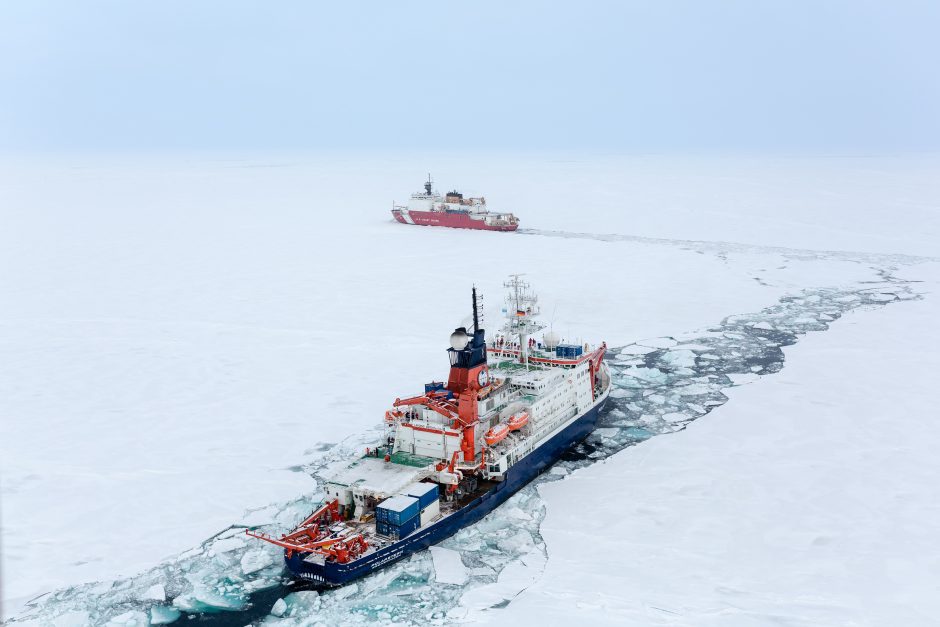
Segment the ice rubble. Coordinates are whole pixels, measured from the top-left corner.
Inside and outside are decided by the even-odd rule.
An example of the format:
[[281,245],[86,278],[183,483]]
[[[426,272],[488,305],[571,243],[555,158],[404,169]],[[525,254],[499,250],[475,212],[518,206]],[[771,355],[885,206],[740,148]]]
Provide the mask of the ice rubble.
[[[717,327],[684,336],[681,344],[672,338],[644,340],[644,346],[610,351],[613,391],[597,430],[552,469],[477,524],[463,530],[430,551],[422,552],[347,587],[320,593],[292,588],[284,577],[281,554],[275,547],[243,541],[244,525],[268,525],[273,529],[289,528],[308,513],[318,496],[248,512],[244,520],[178,557],[137,576],[111,583],[77,586],[38,598],[13,623],[145,625],[172,623],[186,613],[204,613],[203,622],[212,622],[213,611],[220,624],[232,624],[230,616],[278,627],[365,623],[442,624],[502,607],[540,576],[547,559],[547,550],[538,530],[546,510],[537,489],[540,482],[562,480],[571,472],[656,435],[677,431],[727,400],[721,390],[776,372],[784,365],[782,347],[794,343],[804,332],[822,330],[848,310],[918,298],[905,283],[897,281],[872,291],[820,289],[782,298],[778,304],[755,314],[729,316]],[[351,457],[377,434],[372,433],[314,453],[303,470],[316,478]],[[636,365],[621,363],[627,354],[638,361]]]

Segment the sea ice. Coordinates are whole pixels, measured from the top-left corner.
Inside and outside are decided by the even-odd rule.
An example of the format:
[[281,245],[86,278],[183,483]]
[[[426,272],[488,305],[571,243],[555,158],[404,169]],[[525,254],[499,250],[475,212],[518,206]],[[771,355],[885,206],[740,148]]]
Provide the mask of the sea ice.
[[[265,507],[253,510],[241,523],[254,525],[276,523],[286,529],[306,515],[319,497],[310,475],[322,476],[328,464],[311,466],[335,450],[331,463],[340,464],[356,446],[310,445],[328,425],[335,440],[367,428],[376,415],[370,410],[389,400],[379,387],[349,392],[350,372],[342,365],[311,378],[308,368],[311,346],[327,352],[350,336],[359,337],[364,346],[388,340],[386,332],[370,324],[375,312],[368,306],[328,307],[320,299],[292,300],[297,306],[283,307],[284,297],[298,285],[319,284],[321,293],[336,293],[347,287],[348,277],[308,263],[309,243],[304,229],[284,229],[268,215],[253,223],[241,215],[211,216],[202,226],[222,235],[209,241],[193,236],[189,229],[173,229],[172,256],[150,265],[168,246],[149,234],[142,239],[114,237],[112,212],[88,211],[80,217],[96,235],[105,235],[130,262],[122,265],[93,249],[100,240],[88,239],[88,251],[77,237],[77,262],[73,279],[78,296],[84,276],[113,276],[115,289],[95,289],[93,298],[63,308],[61,324],[46,320],[38,330],[55,330],[49,343],[36,339],[43,335],[25,323],[2,328],[4,346],[13,346],[0,377],[14,382],[5,401],[24,413],[23,430],[0,439],[4,459],[21,450],[29,452],[12,465],[22,476],[52,467],[31,491],[39,493],[62,489],[75,510],[119,497],[124,512],[136,512],[137,516],[111,516],[105,529],[93,534],[81,522],[101,526],[103,518],[81,514],[68,529],[46,511],[28,507],[30,490],[4,492],[3,498],[16,500],[19,527],[32,530],[28,538],[4,535],[4,547],[16,546],[36,559],[7,561],[5,593],[20,597],[48,588],[47,552],[61,563],[55,575],[70,584],[88,578],[105,579],[124,569],[139,570],[237,520],[244,507],[304,494],[307,498],[287,507]],[[678,265],[690,254],[672,245],[632,243],[621,250],[588,240],[569,242],[586,248],[605,265],[655,257],[649,268],[667,268],[669,272],[642,282],[628,297],[654,305],[638,311],[628,300],[615,300],[610,307],[597,307],[594,294],[567,290],[576,274],[561,272],[542,287],[544,295],[560,296],[577,317],[592,322],[585,336],[611,340],[673,333],[680,328],[697,328],[741,307],[764,306],[767,296],[780,290],[747,286],[736,277],[749,275],[733,254],[720,263],[704,257],[688,267]],[[209,593],[222,597],[221,606],[238,606],[248,592],[277,584],[282,561],[276,551],[266,552],[238,546],[230,536],[191,550],[171,563],[148,572],[167,582],[165,594],[191,600],[193,607],[204,607]],[[429,554],[387,568],[389,576],[370,580],[370,597],[343,600],[346,593],[324,593],[322,604],[332,612],[325,623],[359,619],[358,608],[398,595],[416,597],[439,617],[457,599],[457,587],[448,586],[450,596],[438,594],[425,585],[434,565]],[[388,311],[389,318],[405,320],[404,343],[403,360],[436,349],[437,338],[425,339],[425,318],[408,327],[407,306],[401,308],[401,277],[422,277],[426,259],[407,254],[389,262],[385,256],[349,254],[347,261],[354,274],[380,278],[372,283],[380,292],[366,291],[360,304],[381,300],[401,312]],[[531,535],[531,542],[539,543],[539,524],[544,506],[537,497],[519,506],[533,518],[531,522],[509,516],[509,527],[486,527],[486,533],[467,534],[461,552],[475,570],[487,571],[490,577],[512,560],[530,561],[529,556],[501,555],[489,541],[509,539],[517,526]],[[340,245],[339,251],[354,250],[354,244],[370,250],[395,240],[394,250],[408,251],[431,243],[425,231],[394,226],[373,228],[373,216],[351,225],[349,215],[342,218],[340,230],[329,233],[330,224],[321,225]],[[105,623],[109,616],[125,614],[129,603],[141,603],[133,591],[122,588],[128,580],[63,594],[62,601],[50,601],[47,607],[60,613],[66,603],[84,603],[94,611],[80,613],[77,624]],[[72,429],[94,451],[95,470],[107,471],[108,481],[85,482],[83,473],[68,474],[61,470],[82,465],[87,449],[70,445],[72,437],[55,438],[67,444],[31,450],[21,445],[39,434]],[[668,405],[649,406],[665,402],[666,396],[653,394],[629,407],[656,434],[663,422],[651,412],[659,410],[692,419],[678,408],[696,409],[671,393]],[[23,273],[16,306],[23,310],[10,319],[28,320],[45,315],[43,283],[34,281],[32,273]],[[680,335],[684,342],[707,337],[715,346],[701,346],[723,356],[709,355],[702,361],[717,361],[728,356],[726,344],[754,345],[754,334],[713,331]],[[413,363],[378,364],[381,379],[394,390],[414,383],[411,373],[425,366],[422,356]],[[620,350],[623,360],[639,363],[657,349],[698,350],[696,344],[679,346],[670,338],[660,338]],[[635,379],[634,398],[654,386],[661,390],[687,371],[679,367],[668,377],[660,371],[651,380],[615,374],[614,379]],[[431,233],[444,250],[476,248],[479,234]],[[525,256],[536,267],[550,267],[555,253],[542,237],[535,237]],[[181,506],[156,518],[149,515],[145,504],[171,492]],[[784,329],[798,309],[821,298],[813,293],[774,314],[773,321]],[[156,430],[144,439],[135,431],[125,438],[121,427],[129,416],[144,416],[139,425],[156,425]],[[696,307],[687,307],[687,296],[703,278],[722,282],[719,289],[699,294]],[[420,623],[425,612],[386,612],[390,616]],[[79,550],[100,560],[101,566],[76,566]],[[218,294],[231,294],[223,321],[215,310]],[[465,254],[447,254],[440,262],[458,267]],[[180,573],[209,567],[196,580],[184,581]],[[202,268],[192,262],[209,254],[220,261]],[[477,551],[494,552],[489,563],[466,555]],[[854,306],[834,307],[825,293],[826,310],[840,314]],[[838,262],[826,259],[807,273],[838,266]],[[610,442],[592,456],[603,458],[617,448]],[[276,290],[275,299],[257,299],[258,290]],[[155,271],[142,279],[137,272],[144,261]],[[277,254],[264,256],[266,242],[277,242]],[[67,535],[53,546],[43,540],[54,533]],[[825,277],[845,282],[842,266]],[[168,322],[116,323],[124,319],[170,320]],[[159,211],[159,226],[178,223]],[[247,463],[232,451],[254,451]],[[217,430],[218,416],[224,415],[229,429]],[[206,447],[203,435],[209,433],[218,446]],[[205,491],[216,484],[214,499],[204,499]],[[75,361],[88,367],[52,368]],[[162,309],[155,295],[170,294]],[[297,270],[282,282],[284,266]],[[317,621],[316,611],[305,609],[301,614]],[[180,469],[166,474],[149,470],[168,467]],[[251,381],[251,396],[244,393],[243,381]],[[168,527],[173,529],[172,539],[159,536]],[[266,430],[253,428],[266,421],[274,426]],[[742,326],[759,318],[744,314]],[[259,255],[241,256],[241,250],[256,250]],[[297,435],[285,442],[284,428]],[[56,391],[39,398],[34,390]],[[202,286],[215,286],[219,293],[203,291]],[[136,441],[156,443],[137,449]],[[267,266],[255,264],[261,258],[271,261]],[[108,312],[102,323],[86,322],[101,317]],[[56,422],[61,415],[71,416],[67,422]],[[356,596],[368,592],[363,582]],[[243,368],[238,364],[257,364],[258,368]],[[182,390],[184,398],[165,390]],[[200,322],[185,322],[183,313]],[[100,491],[88,489],[86,484],[101,486]],[[64,376],[48,378],[59,369]],[[209,248],[223,243],[228,249]],[[750,359],[753,347],[743,351]],[[494,571],[481,566],[492,562]],[[137,589],[146,590],[152,579]],[[858,304],[858,296],[845,302]],[[100,406],[115,408],[101,413]],[[724,373],[719,362],[714,371]]]
[[[344,599],[356,594],[359,590],[359,584],[355,583],[352,583],[336,590],[330,595],[332,599]],[[406,562],[401,566],[407,566],[407,562]]]
[[150,622],[146,613],[137,610],[133,610],[121,614],[112,618],[107,622],[105,627],[148,627]]
[[160,605],[155,605],[150,608],[150,625],[156,625],[169,624],[174,622],[180,618],[181,613],[177,608]]
[[683,413],[675,412],[671,412],[662,415],[662,419],[668,422],[674,423],[689,420],[691,417]]
[[710,386],[705,384],[690,384],[680,388],[679,391],[682,396],[698,396],[711,393],[714,389]]
[[459,552],[438,546],[432,546],[430,549],[433,561],[436,581],[443,584],[460,585],[464,585],[468,580],[468,575],[467,570],[462,561]]
[[678,343],[676,340],[670,337],[662,337],[658,338],[653,338],[640,341],[638,344],[645,346],[653,347],[657,349],[669,348],[677,345]]
[[234,537],[229,537],[218,540],[212,543],[207,554],[211,557],[215,555],[228,552],[245,547],[245,542],[238,538]]
[[733,385],[738,386],[753,382],[759,379],[761,377],[753,373],[728,373],[727,375],[731,380]]
[[620,350],[619,355],[623,357],[629,356],[644,355],[658,350],[657,348],[649,346],[644,346],[636,344],[632,344],[625,347]]
[[190,593],[178,596],[173,601],[173,605],[178,609],[189,612],[201,612],[217,610],[242,610],[247,603],[242,595],[228,595],[224,592],[211,589],[201,582],[195,583]]
[[[287,607],[286,613],[293,616],[309,616],[321,608],[321,599],[319,593],[311,590],[294,592],[283,598]],[[347,587],[353,588],[353,594],[357,586],[353,584]]]
[[243,574],[250,574],[261,570],[273,564],[275,560],[268,550],[259,547],[253,550],[246,551],[240,561],[241,570]]
[[674,368],[694,368],[696,364],[696,353],[689,349],[676,349],[665,352],[658,360],[668,366]]
[[275,616],[282,617],[287,611],[288,607],[286,602],[283,598],[279,598],[272,607],[270,613]]
[[506,553],[518,553],[522,548],[533,545],[533,540],[531,534],[526,530],[519,527],[516,531],[507,537],[498,540],[497,545],[500,550]]
[[141,599],[148,600],[164,601],[167,598],[163,584],[158,583],[151,586],[144,591],[141,596]]
[[691,343],[687,344],[681,344],[674,347],[674,350],[690,350],[699,352],[713,350],[714,346],[704,344],[696,343]]
[[[662,384],[666,382],[667,378],[667,374],[657,368],[637,367],[625,371],[625,376],[634,378],[646,383]],[[626,380],[622,383],[627,384]]]
[[90,612],[82,610],[70,610],[55,617],[51,622],[53,627],[85,627],[90,624]]

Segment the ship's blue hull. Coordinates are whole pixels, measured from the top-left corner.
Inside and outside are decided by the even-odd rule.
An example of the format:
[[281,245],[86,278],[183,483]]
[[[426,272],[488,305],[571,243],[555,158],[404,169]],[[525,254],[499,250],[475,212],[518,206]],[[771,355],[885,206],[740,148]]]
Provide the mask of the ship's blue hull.
[[478,521],[505,501],[559,459],[562,454],[573,444],[582,441],[595,427],[598,415],[606,402],[606,398],[544,444],[509,468],[503,481],[456,512],[426,527],[422,528],[405,538],[357,560],[344,564],[332,562],[317,565],[304,560],[310,553],[295,553],[285,557],[288,568],[295,576],[316,586],[328,587],[339,586],[361,577],[448,538],[464,527]]

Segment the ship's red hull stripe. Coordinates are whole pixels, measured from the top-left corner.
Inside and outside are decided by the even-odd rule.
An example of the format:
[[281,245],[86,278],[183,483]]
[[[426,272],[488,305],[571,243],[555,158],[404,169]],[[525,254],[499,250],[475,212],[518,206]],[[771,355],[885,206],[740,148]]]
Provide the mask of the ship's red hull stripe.
[[[505,231],[514,231],[518,228],[518,224],[502,225],[487,225],[484,220],[472,219],[464,213],[409,211],[409,216],[416,225],[437,226],[482,230]],[[406,223],[400,210],[393,210],[393,215],[398,222]]]

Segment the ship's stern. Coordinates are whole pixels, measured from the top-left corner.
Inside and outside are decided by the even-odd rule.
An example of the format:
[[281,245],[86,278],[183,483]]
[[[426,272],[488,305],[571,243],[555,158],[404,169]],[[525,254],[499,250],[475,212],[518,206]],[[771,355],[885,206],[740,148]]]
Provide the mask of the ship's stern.
[[316,589],[327,589],[342,586],[355,576],[349,576],[341,566],[333,562],[327,562],[321,559],[317,554],[293,551],[285,551],[285,563],[288,569],[294,577],[304,582],[308,587]]

